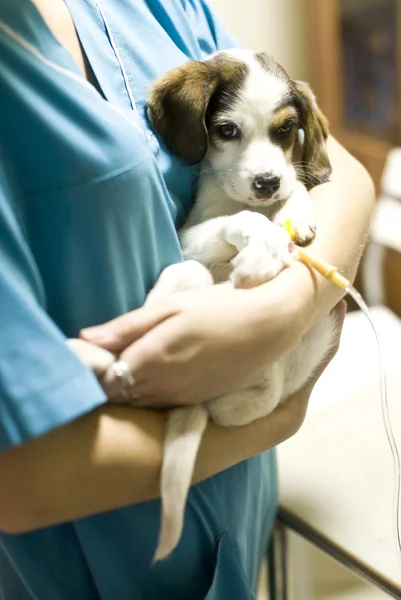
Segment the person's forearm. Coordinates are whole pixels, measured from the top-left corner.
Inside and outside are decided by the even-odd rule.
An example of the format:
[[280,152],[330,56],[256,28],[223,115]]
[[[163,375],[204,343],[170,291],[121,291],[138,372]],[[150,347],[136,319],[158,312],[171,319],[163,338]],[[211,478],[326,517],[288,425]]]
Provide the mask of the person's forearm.
[[[12,533],[19,533],[145,501],[159,496],[159,478],[161,466],[165,416],[161,413],[108,405],[40,438],[0,454],[0,530]],[[241,429],[240,433],[234,429],[226,429],[210,424],[205,433],[195,471],[194,482],[198,482],[276,445],[293,434],[301,425],[306,404],[297,398],[298,402],[281,407],[273,414]]]
[[[338,267],[340,272],[353,282],[367,239],[370,220],[374,204],[374,189],[372,181],[366,169],[331,137],[328,143],[329,154],[333,170],[330,181],[311,190],[310,194],[316,205],[318,213],[318,225],[316,238],[306,251],[322,260]],[[261,294],[278,292],[278,297],[282,298],[284,290],[287,290],[288,303],[292,305],[307,329],[314,320],[328,313],[343,296],[343,291],[316,273],[313,273],[301,263],[297,263],[292,267],[285,270],[273,281],[261,287]]]

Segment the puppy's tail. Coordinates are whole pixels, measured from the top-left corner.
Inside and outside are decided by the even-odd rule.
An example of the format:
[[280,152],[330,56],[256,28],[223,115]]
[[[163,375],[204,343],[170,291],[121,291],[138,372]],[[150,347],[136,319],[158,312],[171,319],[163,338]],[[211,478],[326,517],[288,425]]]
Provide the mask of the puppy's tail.
[[208,421],[208,413],[203,405],[175,409],[170,412],[167,421],[164,445],[164,452],[161,479],[162,517],[158,545],[153,561],[155,562],[167,557],[178,544],[182,531],[186,501],[200,444]]

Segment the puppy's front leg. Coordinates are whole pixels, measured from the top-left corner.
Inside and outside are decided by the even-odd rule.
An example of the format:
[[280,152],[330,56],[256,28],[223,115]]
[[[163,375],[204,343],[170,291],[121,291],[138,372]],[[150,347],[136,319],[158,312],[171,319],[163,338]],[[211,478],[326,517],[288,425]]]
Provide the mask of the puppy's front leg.
[[269,280],[290,263],[289,244],[289,236],[282,228],[272,222],[264,215],[250,211],[242,211],[231,216],[214,218],[183,230],[181,236],[184,256],[198,261],[210,267],[214,274],[221,274],[224,270],[219,271],[215,268],[216,264],[225,263],[227,268],[224,279],[228,277],[232,271],[231,280],[235,287],[252,287]]
[[306,245],[314,239],[317,225],[316,220],[316,210],[307,190],[301,182],[297,182],[293,193],[282,208],[277,212],[273,218],[274,223],[281,226],[289,219],[292,227],[295,232],[295,242],[300,245]]
[[239,254],[230,262],[234,268],[230,278],[235,287],[242,288],[254,287],[268,281],[274,277],[286,266],[290,265],[292,261],[289,249],[290,239],[288,234],[283,228],[272,222],[264,215],[250,211],[244,211],[231,217],[226,233],[227,239],[238,248]]
[[216,217],[195,225],[183,228],[179,233],[183,254],[186,260],[192,259],[208,266],[216,262],[224,263],[229,261],[237,254],[239,249],[227,239],[226,231],[227,225],[232,217],[230,216]]
[[232,215],[213,218],[198,224],[183,228],[179,234],[183,252],[184,258],[198,261],[205,265],[209,265],[215,262],[227,262],[234,258],[239,252],[249,245],[250,240],[274,238],[278,227],[265,216],[256,212],[245,210]]
[[152,304],[161,300],[173,293],[204,288],[213,285],[213,279],[211,274],[205,266],[198,262],[193,260],[188,260],[181,263],[173,264],[165,268],[162,272],[153,288],[149,293],[146,300],[146,305]]

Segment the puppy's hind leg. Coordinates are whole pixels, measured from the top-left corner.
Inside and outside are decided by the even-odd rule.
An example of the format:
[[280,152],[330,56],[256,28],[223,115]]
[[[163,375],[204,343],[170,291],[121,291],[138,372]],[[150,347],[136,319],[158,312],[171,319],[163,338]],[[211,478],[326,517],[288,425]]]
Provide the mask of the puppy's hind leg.
[[188,260],[181,263],[171,265],[164,269],[158,279],[154,287],[149,293],[145,304],[149,304],[158,301],[175,292],[186,291],[196,289],[201,289],[213,285],[213,279],[211,274],[208,269],[198,262],[193,260]]
[[278,405],[282,396],[282,385],[283,381],[282,368],[280,362],[276,362],[267,370],[263,374],[251,387],[233,392],[222,397],[208,402],[207,406],[212,420],[217,424],[228,427],[245,425],[255,420],[263,417],[272,412]]

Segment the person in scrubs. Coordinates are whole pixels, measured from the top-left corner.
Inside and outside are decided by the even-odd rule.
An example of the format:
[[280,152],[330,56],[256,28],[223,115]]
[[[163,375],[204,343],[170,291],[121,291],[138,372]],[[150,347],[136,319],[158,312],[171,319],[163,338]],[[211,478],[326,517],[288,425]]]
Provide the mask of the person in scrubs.
[[[320,316],[335,308],[342,321],[341,293],[297,263],[268,284],[248,291],[211,289],[199,293],[185,292],[152,307],[139,308],[163,268],[182,259],[176,231],[189,211],[197,168],[186,167],[160,145],[145,117],[145,100],[150,81],[188,59],[203,59],[212,52],[237,45],[202,0],[0,0],[0,599],[5,600],[213,600],[254,598],[260,562],[266,551],[277,507],[277,480],[274,447],[300,429],[311,391],[330,356],[308,386],[269,416],[239,430],[226,430],[210,424],[204,437],[189,498],[182,541],[169,560],[151,566],[160,521],[159,482],[165,414],[151,407],[204,401],[232,389],[249,374],[291,347]],[[333,167],[332,181],[311,191],[319,210],[319,232],[311,250],[353,278],[364,245],[374,196],[370,179],[362,167],[332,138],[328,147]],[[70,351],[64,340],[81,334],[86,340],[122,354],[138,384],[138,406],[113,405],[92,372]]]

